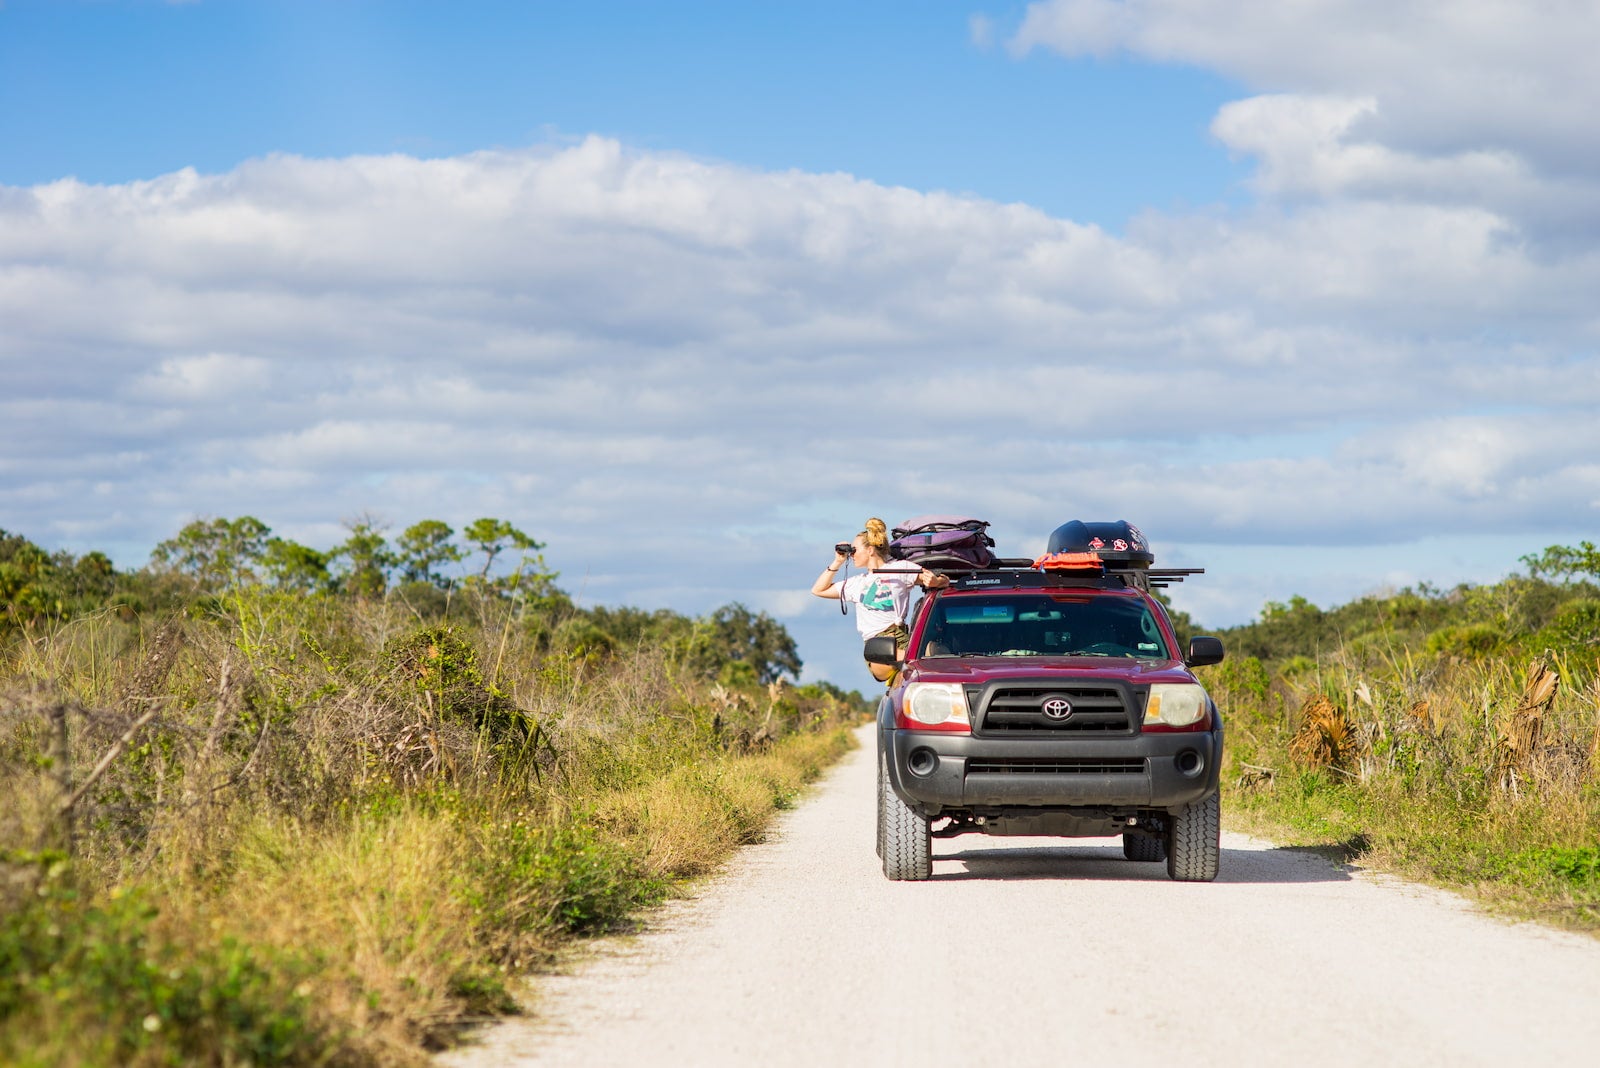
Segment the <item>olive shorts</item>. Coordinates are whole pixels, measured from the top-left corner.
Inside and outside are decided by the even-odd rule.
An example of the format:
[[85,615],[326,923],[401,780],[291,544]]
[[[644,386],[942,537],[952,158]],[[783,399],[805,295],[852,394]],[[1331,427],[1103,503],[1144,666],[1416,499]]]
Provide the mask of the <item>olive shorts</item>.
[[904,659],[909,643],[909,630],[905,624],[894,624],[872,637],[894,637],[896,644],[896,652],[899,659]]

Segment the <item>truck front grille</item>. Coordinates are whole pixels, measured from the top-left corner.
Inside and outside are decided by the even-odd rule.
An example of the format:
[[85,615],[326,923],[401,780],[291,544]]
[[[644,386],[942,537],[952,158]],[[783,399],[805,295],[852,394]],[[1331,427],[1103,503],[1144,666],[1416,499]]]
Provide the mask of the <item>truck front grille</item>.
[[[1136,719],[1122,688],[1104,684],[1065,683],[1053,685],[1036,683],[1000,685],[989,689],[985,700],[984,688],[976,688],[974,705],[979,709],[982,733],[1026,732],[1094,734],[1133,733]],[[1052,718],[1044,713],[1044,704],[1054,698],[1064,698],[1071,706],[1071,713],[1064,718]]]

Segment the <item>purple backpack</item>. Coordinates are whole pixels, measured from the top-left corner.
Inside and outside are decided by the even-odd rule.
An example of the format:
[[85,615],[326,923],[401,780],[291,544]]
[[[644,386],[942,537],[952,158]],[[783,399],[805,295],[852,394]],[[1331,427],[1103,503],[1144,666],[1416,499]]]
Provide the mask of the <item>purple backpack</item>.
[[963,516],[941,515],[926,515],[906,520],[892,529],[888,555],[893,559],[909,561],[930,569],[972,570],[992,567],[996,563],[992,550],[995,541],[986,534],[987,522]]

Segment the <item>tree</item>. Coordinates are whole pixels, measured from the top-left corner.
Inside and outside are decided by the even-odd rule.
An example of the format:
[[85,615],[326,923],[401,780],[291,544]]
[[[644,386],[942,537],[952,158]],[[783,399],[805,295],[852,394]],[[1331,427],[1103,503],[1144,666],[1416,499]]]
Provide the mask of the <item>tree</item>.
[[[467,579],[469,587],[517,602],[519,617],[531,607],[555,608],[569,603],[565,594],[553,584],[560,574],[549,569],[539,551],[545,546],[504,520],[486,517],[475,520],[463,530],[462,537],[484,554],[483,564],[478,574]],[[499,554],[514,548],[521,554],[515,567],[507,574],[491,578],[490,573]]]
[[263,567],[279,589],[307,592],[326,590],[332,581],[329,569],[330,555],[290,540],[274,537],[267,541],[262,559]]
[[530,608],[541,611],[549,611],[570,607],[571,603],[567,595],[554,584],[560,574],[548,569],[541,554],[525,554],[513,572],[491,581],[488,588],[518,604],[518,616],[524,615]]
[[0,529],[0,614],[0,631],[9,626],[26,626],[59,613],[57,601],[50,588],[54,576],[55,568],[48,553],[27,539]]
[[26,538],[0,530],[0,632],[10,626],[29,626],[48,620],[64,620],[81,612],[95,609],[106,603],[116,591],[120,576],[109,557],[98,551],[91,551],[78,558],[65,550],[50,554]]
[[680,648],[695,628],[695,621],[669,609],[663,608],[652,611],[629,606],[594,606],[583,611],[598,626],[613,637],[619,646],[631,648],[648,644],[665,647],[677,644]]
[[1600,579],[1600,551],[1593,542],[1583,541],[1576,547],[1555,545],[1545,548],[1541,554],[1531,554],[1520,557],[1520,561],[1528,567],[1530,577],[1537,579],[1549,577],[1566,583],[1578,576]]
[[261,564],[270,528],[251,515],[231,520],[219,518],[193,521],[184,526],[174,538],[159,543],[152,552],[151,562],[158,567],[191,576],[203,589],[214,590],[257,581],[255,568]]
[[1295,595],[1286,603],[1269,601],[1263,607],[1257,621],[1240,627],[1226,629],[1219,634],[1227,642],[1230,655],[1254,656],[1267,661],[1297,655],[1314,655],[1321,649],[1335,646],[1341,639],[1345,629],[1341,627],[1342,616],[1325,612],[1303,596]]
[[89,595],[110,595],[117,572],[110,558],[102,552],[95,550],[85,554],[70,563],[78,589]]
[[329,558],[345,560],[345,565],[339,575],[340,584],[345,591],[361,597],[381,597],[387,590],[389,573],[396,563],[396,556],[390,549],[381,523],[369,515],[345,523],[351,537],[330,552]]
[[703,619],[697,629],[690,657],[708,676],[717,677],[726,663],[740,662],[750,665],[760,683],[771,683],[786,674],[798,679],[802,666],[794,639],[781,624],[764,612],[756,614],[738,602],[721,607]]
[[431,584],[441,589],[449,589],[453,581],[440,574],[437,569],[444,564],[459,562],[464,556],[464,551],[450,541],[455,531],[443,521],[428,519],[419,522],[406,529],[399,537],[397,560],[402,579],[407,582]]
[[484,561],[478,577],[480,581],[486,582],[496,557],[507,548],[515,547],[525,553],[544,549],[545,545],[536,541],[504,520],[485,517],[475,520],[463,530],[462,536],[484,554]]

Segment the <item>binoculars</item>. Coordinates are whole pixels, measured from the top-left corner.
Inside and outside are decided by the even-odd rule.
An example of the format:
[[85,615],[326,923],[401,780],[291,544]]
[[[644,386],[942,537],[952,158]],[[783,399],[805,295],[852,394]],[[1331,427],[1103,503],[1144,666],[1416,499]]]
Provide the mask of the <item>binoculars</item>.
[[838,543],[834,546],[836,553],[841,555],[850,556],[854,554],[854,546],[850,543]]

